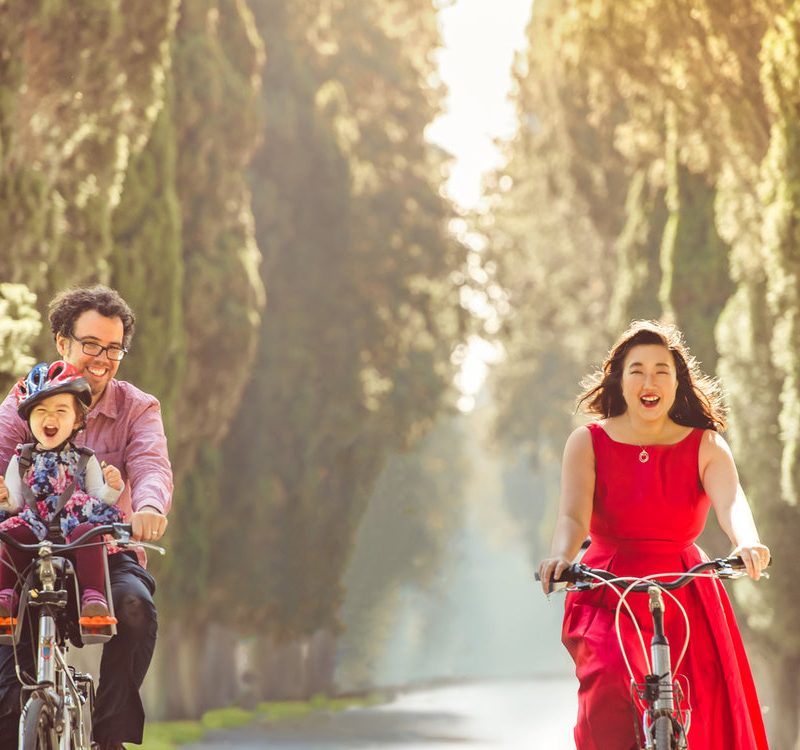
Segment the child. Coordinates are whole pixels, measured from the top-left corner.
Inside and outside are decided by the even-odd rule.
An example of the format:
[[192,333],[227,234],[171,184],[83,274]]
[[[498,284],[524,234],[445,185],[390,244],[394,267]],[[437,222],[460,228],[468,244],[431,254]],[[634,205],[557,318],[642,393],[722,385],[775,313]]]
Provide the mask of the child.
[[[30,544],[46,539],[51,527],[59,528],[66,541],[72,541],[97,525],[123,521],[122,513],[114,506],[124,487],[119,470],[109,465],[102,468],[91,450],[73,445],[74,436],[85,426],[85,417],[92,400],[90,385],[72,365],[59,360],[48,367],[45,363],[37,364],[24,380],[20,379],[15,388],[18,414],[28,423],[34,442],[20,446],[9,464],[5,479],[6,487],[0,489],[0,529],[22,543]],[[108,603],[104,593],[103,547],[92,540],[74,551],[76,572],[81,592],[80,617],[109,616]],[[0,617],[14,616],[18,603],[18,595],[14,588],[18,574],[26,568],[33,556],[4,545],[0,555]]]

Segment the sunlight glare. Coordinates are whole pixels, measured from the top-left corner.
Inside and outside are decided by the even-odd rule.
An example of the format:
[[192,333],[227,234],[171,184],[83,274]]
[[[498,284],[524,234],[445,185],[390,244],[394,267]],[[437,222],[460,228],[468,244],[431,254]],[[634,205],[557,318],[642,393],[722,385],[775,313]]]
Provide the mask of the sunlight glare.
[[[523,50],[526,42],[525,32],[531,15],[533,0],[456,0],[438,9],[443,46],[438,52],[439,75],[449,90],[445,110],[427,129],[426,138],[452,155],[453,159],[444,194],[464,211],[480,208],[483,176],[502,165],[502,154],[496,142],[513,137],[517,124],[515,109],[509,98],[515,54]],[[466,272],[485,290],[462,288],[462,304],[483,321],[485,331],[490,332],[499,328],[499,308],[505,303],[502,290],[491,284],[480,262],[483,239],[470,232],[465,220],[453,220],[450,227],[452,233],[473,250]],[[455,382],[460,395],[456,406],[463,412],[472,411],[491,365],[503,358],[502,347],[474,335],[458,358],[462,361]]]
[[516,129],[516,113],[508,97],[512,83],[511,74],[514,55],[525,47],[525,31],[530,18],[533,0],[456,0],[439,11],[443,45],[437,54],[440,76],[449,90],[445,112],[427,128],[427,138],[453,155],[454,161],[447,187],[450,198],[463,208],[476,207],[480,201],[482,176],[502,164],[501,156],[494,139],[511,137]]

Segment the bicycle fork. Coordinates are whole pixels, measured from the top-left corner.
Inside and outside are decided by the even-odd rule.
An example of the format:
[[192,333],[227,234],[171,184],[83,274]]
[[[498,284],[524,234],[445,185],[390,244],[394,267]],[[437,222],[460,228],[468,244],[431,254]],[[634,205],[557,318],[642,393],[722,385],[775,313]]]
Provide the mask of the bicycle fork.
[[[72,731],[77,730],[77,747],[89,748],[90,738],[86,736],[82,713],[83,709],[83,699],[72,676],[60,643],[54,614],[50,611],[50,607],[61,608],[67,605],[66,592],[55,592],[56,575],[49,546],[44,546],[40,552],[39,577],[42,589],[34,595],[44,609],[39,616],[39,634],[38,638],[36,691],[44,698],[52,708],[55,727],[59,737],[59,746],[63,748],[73,748]],[[75,715],[75,721],[70,720],[70,715]]]
[[[673,692],[673,679],[669,646],[664,630],[664,606],[661,588],[654,585],[648,588],[649,606],[652,615],[654,630],[651,645],[652,674],[646,678],[649,710],[645,711],[643,718],[645,745],[646,750],[680,750],[687,748],[684,731],[679,731],[677,738],[677,744],[673,745],[671,739],[668,747],[655,746],[653,728],[657,724],[663,716],[672,728],[675,711],[675,700]],[[673,737],[674,731],[668,733]]]

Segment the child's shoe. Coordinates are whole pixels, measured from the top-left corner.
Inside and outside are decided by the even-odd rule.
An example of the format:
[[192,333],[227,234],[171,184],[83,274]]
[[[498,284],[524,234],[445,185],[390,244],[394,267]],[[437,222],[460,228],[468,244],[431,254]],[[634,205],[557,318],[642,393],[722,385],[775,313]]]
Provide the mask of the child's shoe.
[[110,614],[106,597],[100,592],[95,589],[90,588],[86,588],[83,593],[81,599],[81,609],[80,618],[91,617],[106,617]]
[[14,589],[9,588],[7,589],[0,590],[0,618],[8,618],[16,616],[19,602],[19,596]]

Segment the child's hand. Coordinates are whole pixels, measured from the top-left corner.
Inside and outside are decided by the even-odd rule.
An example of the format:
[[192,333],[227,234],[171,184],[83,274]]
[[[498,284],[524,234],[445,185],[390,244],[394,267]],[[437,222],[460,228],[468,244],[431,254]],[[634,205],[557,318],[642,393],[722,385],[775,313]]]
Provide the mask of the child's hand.
[[120,471],[115,466],[108,464],[103,460],[101,467],[104,478],[107,484],[115,490],[122,490],[123,484]]

